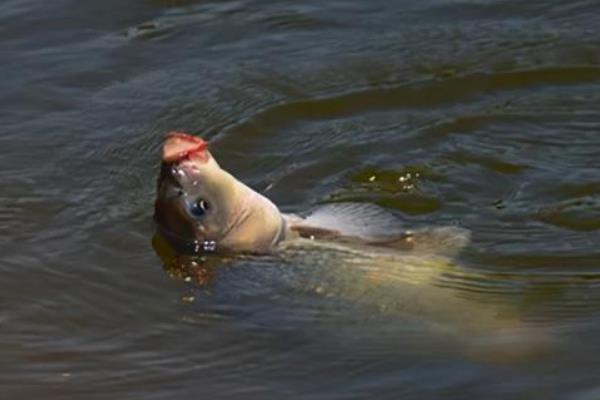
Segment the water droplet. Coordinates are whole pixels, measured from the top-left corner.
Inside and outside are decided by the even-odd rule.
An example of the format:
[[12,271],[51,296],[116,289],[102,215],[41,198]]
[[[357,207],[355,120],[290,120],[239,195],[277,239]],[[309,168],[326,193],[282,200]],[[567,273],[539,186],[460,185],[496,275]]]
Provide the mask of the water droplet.
[[203,250],[207,252],[214,252],[216,249],[216,242],[211,240],[205,240],[203,243]]
[[185,303],[192,303],[195,299],[195,297],[193,296],[183,296],[181,299],[182,302]]

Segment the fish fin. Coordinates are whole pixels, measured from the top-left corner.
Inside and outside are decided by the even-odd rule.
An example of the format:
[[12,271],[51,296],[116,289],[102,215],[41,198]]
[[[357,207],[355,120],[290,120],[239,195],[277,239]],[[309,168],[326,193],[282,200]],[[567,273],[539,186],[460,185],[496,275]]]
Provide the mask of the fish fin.
[[455,255],[467,245],[470,240],[470,230],[457,226],[429,227],[409,230],[399,216],[379,206],[367,203],[332,203],[317,208],[303,220],[292,227],[302,237],[314,239],[332,240],[349,244],[360,244],[389,249],[440,254],[451,256]]
[[400,250],[409,250],[419,252],[428,253],[443,254],[449,256],[453,256],[459,253],[470,241],[470,231],[464,228],[456,226],[444,226],[442,227],[432,227],[410,230],[397,234],[384,237],[374,238],[366,242],[368,245],[395,249]]
[[338,232],[344,236],[368,237],[385,235],[395,231],[397,232],[402,230],[403,224],[399,217],[393,213],[383,208],[373,204],[365,203],[356,203],[349,202],[345,203],[333,203],[324,205],[319,207],[314,210],[302,221],[302,225],[323,228]]

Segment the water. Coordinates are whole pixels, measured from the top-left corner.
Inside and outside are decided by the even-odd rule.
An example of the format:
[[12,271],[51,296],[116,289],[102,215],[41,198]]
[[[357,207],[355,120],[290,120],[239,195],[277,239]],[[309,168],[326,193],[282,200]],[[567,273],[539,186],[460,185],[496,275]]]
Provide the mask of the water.
[[[0,305],[0,397],[60,399],[299,398],[495,398],[594,399],[600,397],[600,293],[600,111],[599,5],[592,1],[347,1],[341,2],[142,0],[132,2],[4,0],[0,6],[0,121]],[[197,275],[187,283],[188,271],[167,270],[153,246],[152,210],[161,135],[176,128],[211,138],[213,153],[224,167],[275,201],[284,211],[297,212],[323,201],[354,200],[376,203],[397,211],[409,225],[438,225],[457,221],[473,230],[473,242],[451,267],[432,279],[410,287],[411,270],[404,270],[397,298],[393,288],[328,292],[327,279],[312,273],[320,253],[284,258],[218,260],[216,268],[192,270]],[[519,330],[539,333],[541,351],[527,351],[519,341],[496,347],[485,341],[475,353],[468,347],[484,337],[444,316],[500,307],[519,311]],[[409,306],[413,294],[434,310]],[[392,309],[379,306],[394,299]]]

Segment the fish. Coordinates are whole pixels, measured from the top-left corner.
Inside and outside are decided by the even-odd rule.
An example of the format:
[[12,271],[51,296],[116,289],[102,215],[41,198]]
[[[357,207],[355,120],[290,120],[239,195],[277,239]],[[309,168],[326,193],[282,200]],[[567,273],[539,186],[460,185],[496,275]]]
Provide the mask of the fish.
[[[220,265],[238,257],[260,257],[264,266],[250,275],[253,282],[242,286],[267,288],[279,279],[287,287],[376,307],[382,313],[409,316],[441,324],[444,336],[450,335],[447,326],[456,328],[454,335],[465,344],[465,351],[498,360],[508,354],[512,360],[519,360],[546,351],[547,336],[542,332],[523,328],[521,312],[510,304],[488,304],[480,299],[468,299],[459,291],[448,286],[445,276],[457,276],[459,281],[486,280],[485,276],[461,268],[453,261],[471,240],[469,229],[456,225],[409,228],[400,217],[391,211],[369,203],[332,203],[320,205],[305,213],[293,214],[282,213],[271,200],[251,188],[220,167],[208,149],[209,143],[199,137],[181,132],[170,132],[164,138],[154,217],[158,229],[152,244],[169,276],[191,279],[201,285],[210,285]],[[283,272],[273,265],[287,266]]]
[[154,216],[160,232],[174,246],[194,252],[208,252],[226,254],[246,253],[261,254],[277,251],[292,241],[304,244],[316,242],[360,248],[366,251],[401,251],[424,252],[454,255],[470,241],[470,231],[458,226],[431,227],[416,229],[407,229],[399,217],[390,211],[370,203],[332,203],[318,207],[303,215],[282,213],[271,200],[251,188],[220,167],[208,149],[208,143],[199,137],[180,132],[171,132],[166,135],[162,149],[162,161],[158,184]]

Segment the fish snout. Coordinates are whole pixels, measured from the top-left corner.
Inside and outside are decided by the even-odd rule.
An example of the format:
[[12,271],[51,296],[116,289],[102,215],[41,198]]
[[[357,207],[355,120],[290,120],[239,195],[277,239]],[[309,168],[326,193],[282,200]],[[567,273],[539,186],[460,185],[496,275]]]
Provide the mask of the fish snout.
[[188,160],[183,160],[185,161],[168,163],[164,162],[162,163],[158,182],[158,195],[170,197],[184,195],[193,192],[198,186],[201,180],[200,175],[200,171],[196,165]]
[[170,132],[165,137],[165,138],[162,150],[162,159],[164,163],[178,163],[185,160],[192,159],[203,162],[207,161],[210,157],[207,149],[209,144],[201,138],[189,135],[189,134],[181,132]]

